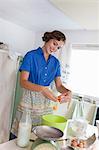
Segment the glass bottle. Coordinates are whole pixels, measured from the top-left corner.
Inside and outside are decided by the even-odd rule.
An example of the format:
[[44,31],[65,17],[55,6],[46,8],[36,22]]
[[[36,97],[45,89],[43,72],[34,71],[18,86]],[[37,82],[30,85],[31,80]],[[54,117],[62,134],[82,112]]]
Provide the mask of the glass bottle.
[[30,144],[29,143],[31,132],[32,123],[31,116],[31,111],[27,110],[25,110],[22,115],[22,117],[19,123],[18,133],[17,144],[19,147],[26,147]]

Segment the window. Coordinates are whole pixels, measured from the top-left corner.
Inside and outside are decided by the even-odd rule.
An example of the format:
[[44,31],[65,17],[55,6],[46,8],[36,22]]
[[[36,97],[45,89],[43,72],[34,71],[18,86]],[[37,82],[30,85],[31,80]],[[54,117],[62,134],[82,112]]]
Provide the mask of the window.
[[72,47],[71,59],[70,68],[70,73],[69,84],[72,89],[73,92],[82,94],[97,97],[99,97],[99,47],[94,47],[93,45],[90,49],[88,46],[85,48],[81,46],[81,47],[78,48]]

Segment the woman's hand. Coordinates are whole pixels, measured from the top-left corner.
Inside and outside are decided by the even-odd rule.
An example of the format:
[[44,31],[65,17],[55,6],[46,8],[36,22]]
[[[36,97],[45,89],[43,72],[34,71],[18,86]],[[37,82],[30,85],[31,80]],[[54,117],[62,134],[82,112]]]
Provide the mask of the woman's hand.
[[44,88],[41,92],[44,96],[51,100],[55,102],[58,102],[58,98],[54,96],[53,92],[46,87],[44,87]]
[[58,95],[58,100],[60,103],[64,103],[69,102],[70,103],[72,96],[72,92],[63,85],[60,77],[56,77],[58,78],[55,78],[55,84],[58,92],[62,93],[59,97]]
[[58,96],[58,100],[61,104],[62,103],[70,102],[72,97],[72,93],[69,89],[67,92],[62,94]]

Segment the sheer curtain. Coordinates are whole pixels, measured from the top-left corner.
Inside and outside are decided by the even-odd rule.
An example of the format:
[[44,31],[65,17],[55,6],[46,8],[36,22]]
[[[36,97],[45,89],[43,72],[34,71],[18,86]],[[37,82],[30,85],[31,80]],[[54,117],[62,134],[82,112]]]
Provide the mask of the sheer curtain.
[[9,140],[9,134],[11,125],[12,115],[14,100],[15,85],[16,81],[17,62],[17,57],[13,57],[11,56],[10,58],[9,52],[4,50],[1,50],[0,48],[0,143],[5,142]]

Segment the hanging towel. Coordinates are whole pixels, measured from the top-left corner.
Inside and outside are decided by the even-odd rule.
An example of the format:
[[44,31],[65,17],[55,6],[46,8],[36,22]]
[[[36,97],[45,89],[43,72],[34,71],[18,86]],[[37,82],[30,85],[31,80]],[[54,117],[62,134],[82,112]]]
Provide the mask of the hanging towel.
[[76,119],[79,118],[77,119],[81,118],[85,119],[84,109],[84,105],[82,101],[80,101],[82,102],[78,101],[75,106],[74,113],[73,111],[72,119]]
[[17,61],[18,60],[14,60],[10,59],[9,55],[7,51],[5,53],[4,50],[3,50],[1,51],[0,52],[0,143],[5,142],[9,140],[9,136],[11,124],[12,114],[14,100],[13,99],[15,89],[16,77]]
[[83,118],[89,122],[87,123],[94,125],[96,116],[97,109],[97,105],[90,102],[89,102],[84,101],[84,98],[82,102],[81,102],[77,100],[73,100],[75,99],[71,100],[74,102],[72,102],[73,104],[71,110],[73,110],[73,111],[71,119],[77,118],[81,117],[79,118]]

